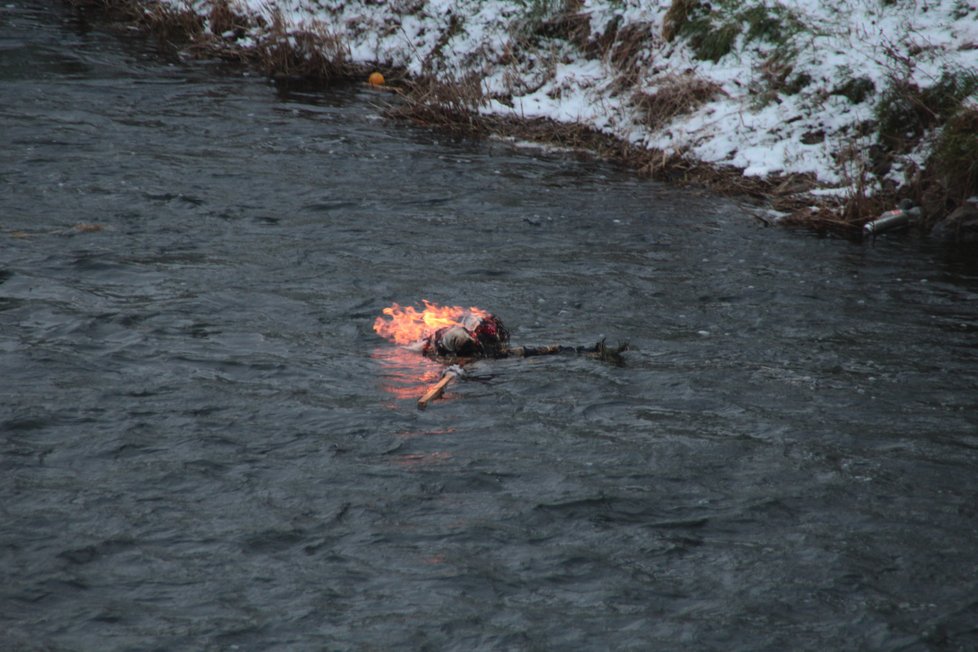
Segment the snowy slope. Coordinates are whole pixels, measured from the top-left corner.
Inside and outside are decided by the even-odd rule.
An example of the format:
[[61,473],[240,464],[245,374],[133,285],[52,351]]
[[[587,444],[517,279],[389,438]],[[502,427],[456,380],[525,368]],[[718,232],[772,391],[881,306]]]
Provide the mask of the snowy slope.
[[[697,55],[694,35],[680,33],[668,40],[670,2],[505,0],[423,0],[391,2],[320,0],[227,0],[234,12],[270,23],[275,18],[287,30],[309,30],[340,39],[351,62],[401,69],[413,76],[429,75],[448,81],[478,75],[488,98],[484,112],[582,123],[633,143],[741,170],[746,175],[809,174],[824,188],[843,185],[846,178],[838,153],[867,151],[876,139],[869,125],[881,95],[896,82],[928,88],[948,72],[978,70],[978,9],[973,1],[838,0],[741,3],[718,0],[711,15],[714,25],[737,25],[730,52],[714,58]],[[651,119],[638,100],[677,86],[677,79],[716,85],[710,99],[664,121]],[[929,143],[926,137],[884,174],[901,184],[906,168],[922,161]],[[212,1],[198,0],[190,6],[206,17],[213,9]],[[238,47],[261,35],[259,26],[237,41]],[[762,22],[750,24],[743,7],[751,7]],[[164,0],[185,9],[185,0]]]

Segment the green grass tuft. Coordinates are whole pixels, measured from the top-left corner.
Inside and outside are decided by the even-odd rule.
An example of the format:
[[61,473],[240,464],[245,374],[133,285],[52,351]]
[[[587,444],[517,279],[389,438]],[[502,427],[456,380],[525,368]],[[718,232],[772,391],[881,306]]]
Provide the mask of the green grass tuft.
[[746,37],[748,41],[761,40],[780,46],[786,45],[789,39],[801,31],[804,26],[794,13],[780,5],[776,4],[772,6],[762,5],[750,7],[740,12],[739,17],[748,24]]
[[841,95],[847,98],[853,104],[858,104],[863,102],[875,92],[876,88],[874,82],[867,77],[855,77],[848,79],[842,84],[832,91],[832,95]]
[[744,7],[742,3],[731,0],[719,0],[712,4],[687,0],[674,0],[668,13],[665,27],[670,34],[686,36],[697,58],[716,62],[732,50],[738,37],[743,33],[745,42],[763,41],[787,50],[793,36],[803,31],[804,25],[794,12],[780,4],[754,4]]
[[881,95],[874,110],[880,143],[897,151],[906,151],[918,142],[927,130],[947,120],[959,110],[963,101],[978,90],[978,73],[970,70],[945,70],[936,83],[922,90],[917,84],[905,79],[894,79]]
[[731,51],[735,42],[741,31],[740,25],[732,22],[725,22],[718,25],[713,25],[708,18],[691,21],[690,25],[692,34],[690,42],[697,58],[716,62]]
[[940,120],[946,120],[956,113],[964,100],[978,91],[978,72],[971,70],[961,70],[952,72],[945,69],[937,82],[923,91],[922,100],[926,107]]
[[929,166],[944,189],[946,197],[954,204],[959,204],[969,197],[978,195],[978,106],[961,107],[944,125],[936,142],[929,161]]

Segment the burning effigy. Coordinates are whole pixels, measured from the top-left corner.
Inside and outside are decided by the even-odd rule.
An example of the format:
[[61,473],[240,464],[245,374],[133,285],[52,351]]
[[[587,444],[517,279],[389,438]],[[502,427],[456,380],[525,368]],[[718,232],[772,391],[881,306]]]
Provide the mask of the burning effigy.
[[424,309],[419,311],[412,306],[402,307],[395,303],[382,311],[389,319],[380,316],[375,320],[373,328],[380,335],[398,344],[412,347],[431,358],[453,358],[503,357],[509,342],[509,334],[499,317],[477,307],[464,308],[457,306],[442,307],[424,300]]
[[432,400],[439,397],[449,382],[464,375],[463,366],[473,360],[487,358],[525,357],[566,353],[584,355],[615,364],[623,364],[622,352],[627,350],[627,344],[621,344],[617,347],[607,347],[603,339],[591,347],[555,345],[531,347],[510,347],[509,332],[499,317],[478,307],[442,306],[423,300],[424,308],[419,310],[412,306],[401,306],[396,303],[382,310],[383,316],[377,318],[372,326],[375,332],[395,343],[418,351],[429,358],[450,364],[437,384],[418,401],[418,406],[423,409]]

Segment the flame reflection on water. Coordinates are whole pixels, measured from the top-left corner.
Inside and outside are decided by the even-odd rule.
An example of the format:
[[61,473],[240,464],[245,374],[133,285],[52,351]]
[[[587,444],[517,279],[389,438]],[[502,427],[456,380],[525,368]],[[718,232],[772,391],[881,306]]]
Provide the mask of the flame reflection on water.
[[458,430],[453,427],[431,429],[403,431],[397,433],[394,435],[400,439],[408,440],[421,437],[441,436],[455,434]]
[[[398,401],[410,399],[416,401],[425,393],[430,385],[435,383],[441,378],[442,366],[423,357],[416,352],[403,347],[394,346],[381,349],[374,349],[371,354],[371,359],[379,363],[380,369],[378,376],[380,387],[383,391]],[[401,407],[394,403],[391,407]]]

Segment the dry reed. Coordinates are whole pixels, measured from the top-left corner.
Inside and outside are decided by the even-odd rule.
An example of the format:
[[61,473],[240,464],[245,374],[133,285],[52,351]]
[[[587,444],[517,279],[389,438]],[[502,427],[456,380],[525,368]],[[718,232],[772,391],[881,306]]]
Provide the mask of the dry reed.
[[633,102],[642,112],[645,126],[652,130],[658,129],[678,116],[690,113],[719,94],[723,93],[722,88],[716,83],[697,77],[690,73],[679,75],[669,75],[657,80],[657,90],[652,93],[637,90],[633,95]]

